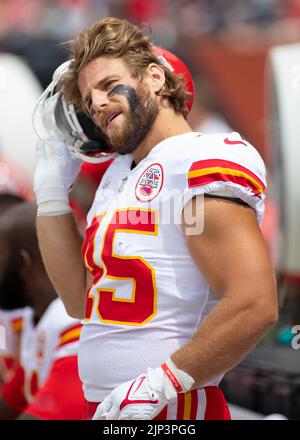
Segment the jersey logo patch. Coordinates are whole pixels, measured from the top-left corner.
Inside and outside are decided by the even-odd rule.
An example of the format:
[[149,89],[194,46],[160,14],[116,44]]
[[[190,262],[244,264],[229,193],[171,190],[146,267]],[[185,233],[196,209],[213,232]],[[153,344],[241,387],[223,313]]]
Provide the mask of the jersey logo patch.
[[164,176],[163,175],[163,170],[160,164],[156,163],[149,166],[143,173],[138,180],[135,189],[135,194],[137,199],[141,202],[148,202],[154,199],[160,192],[163,185]]

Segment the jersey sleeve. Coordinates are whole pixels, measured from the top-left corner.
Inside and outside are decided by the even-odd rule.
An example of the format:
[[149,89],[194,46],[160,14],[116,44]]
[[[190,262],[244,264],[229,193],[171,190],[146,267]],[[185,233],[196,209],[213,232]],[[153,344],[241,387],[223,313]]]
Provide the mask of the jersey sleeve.
[[80,335],[82,325],[79,320],[71,317],[67,314],[65,307],[60,298],[56,298],[51,304],[46,311],[46,315],[44,318],[44,325],[51,330],[51,336],[53,344],[53,358],[55,359],[71,355],[77,355]]
[[78,374],[77,356],[66,356],[55,361],[48,377],[45,383],[35,395],[33,401],[22,411],[25,413],[41,419],[54,420],[82,420],[84,416],[84,406],[85,402],[81,383]]
[[9,382],[4,383],[2,390],[2,397],[8,406],[20,414],[27,405],[27,401],[25,397],[24,390],[24,380],[25,382],[24,370],[22,366],[18,365],[15,370],[13,376]]
[[192,160],[189,164],[186,174],[186,190],[184,196],[184,205],[196,195],[206,194],[239,199],[254,209],[259,223],[261,223],[264,213],[264,203],[266,184],[266,172],[263,160],[253,146],[242,139],[238,133],[232,133],[229,135],[218,135],[206,136],[198,148],[193,148],[191,156]]
[[78,322],[74,323],[76,324],[72,324],[67,327],[60,333],[55,351],[55,359],[62,358],[68,356],[77,355],[80,336],[82,325]]

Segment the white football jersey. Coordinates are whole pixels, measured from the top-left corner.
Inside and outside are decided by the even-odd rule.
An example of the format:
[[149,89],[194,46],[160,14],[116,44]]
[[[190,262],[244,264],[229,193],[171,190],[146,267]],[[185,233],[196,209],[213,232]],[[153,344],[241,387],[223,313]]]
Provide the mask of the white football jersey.
[[[102,180],[89,213],[85,240],[82,251],[86,266],[95,279],[87,294],[86,317],[82,331],[79,352],[79,371],[87,401],[99,402],[118,385],[147,371],[147,367],[157,367],[169,356],[189,341],[201,322],[218,301],[202,274],[189,254],[182,229],[182,211],[187,202],[196,195],[211,194],[240,199],[255,210],[259,223],[262,219],[264,210],[265,168],[262,160],[257,151],[236,133],[212,135],[207,135],[191,132],[164,140],[154,147],[145,159],[132,169],[132,156],[128,154],[117,158],[107,170]],[[203,213],[200,206],[197,216],[197,233],[201,233]],[[218,377],[206,385],[215,385],[222,379]]]
[[12,375],[15,367],[19,363],[20,345],[20,341],[23,328],[26,317],[31,314],[31,309],[28,307],[19,309],[15,309],[10,311],[0,309],[0,325],[3,326],[5,330],[4,334],[5,338],[4,343],[4,348],[0,350],[0,372],[2,377],[4,381],[8,381]]
[[24,324],[21,340],[21,347],[20,362],[24,370],[25,378],[25,395],[27,402],[31,402],[35,393],[45,382],[49,374],[51,368],[56,359],[66,356],[77,355],[81,325],[79,321],[70,317],[67,313],[61,300],[58,298],[51,302],[47,309],[35,327],[33,319],[33,312],[27,315]]

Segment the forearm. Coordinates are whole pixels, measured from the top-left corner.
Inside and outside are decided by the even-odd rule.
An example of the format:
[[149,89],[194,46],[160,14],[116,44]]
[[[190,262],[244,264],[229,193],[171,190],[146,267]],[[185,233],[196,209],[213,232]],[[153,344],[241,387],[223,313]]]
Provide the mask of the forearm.
[[45,266],[52,283],[65,305],[67,311],[72,317],[80,318],[84,317],[86,279],[85,270],[81,255],[82,238],[80,236],[72,213],[67,215],[49,216],[37,216],[37,230],[40,248]]
[[177,367],[191,375],[195,381],[194,388],[198,388],[217,376],[231,369],[243,359],[254,347],[270,327],[276,320],[276,312],[264,313],[264,304],[259,302],[243,306],[236,301],[233,297],[223,298],[203,322],[189,343],[173,354],[171,357]]

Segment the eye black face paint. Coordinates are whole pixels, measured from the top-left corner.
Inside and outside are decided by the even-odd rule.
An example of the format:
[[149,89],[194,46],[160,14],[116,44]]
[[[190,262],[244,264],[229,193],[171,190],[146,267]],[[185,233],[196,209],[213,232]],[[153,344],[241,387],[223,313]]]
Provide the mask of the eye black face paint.
[[[140,144],[145,138],[149,132],[159,112],[158,106],[156,100],[152,98],[149,91],[140,84],[135,88],[126,84],[120,84],[113,88],[108,94],[109,98],[115,95],[120,95],[125,97],[128,103],[128,109],[122,109],[121,104],[116,109],[118,112],[121,108],[121,113],[124,120],[119,126],[112,128],[107,134],[107,138],[112,146],[118,153],[123,154],[132,153]],[[116,96],[116,101],[118,100]]]
[[113,88],[108,94],[109,98],[110,97],[116,94],[123,95],[127,98],[131,111],[131,112],[139,105],[140,101],[140,99],[136,92],[136,90],[132,87],[128,85],[124,84],[120,84]]

